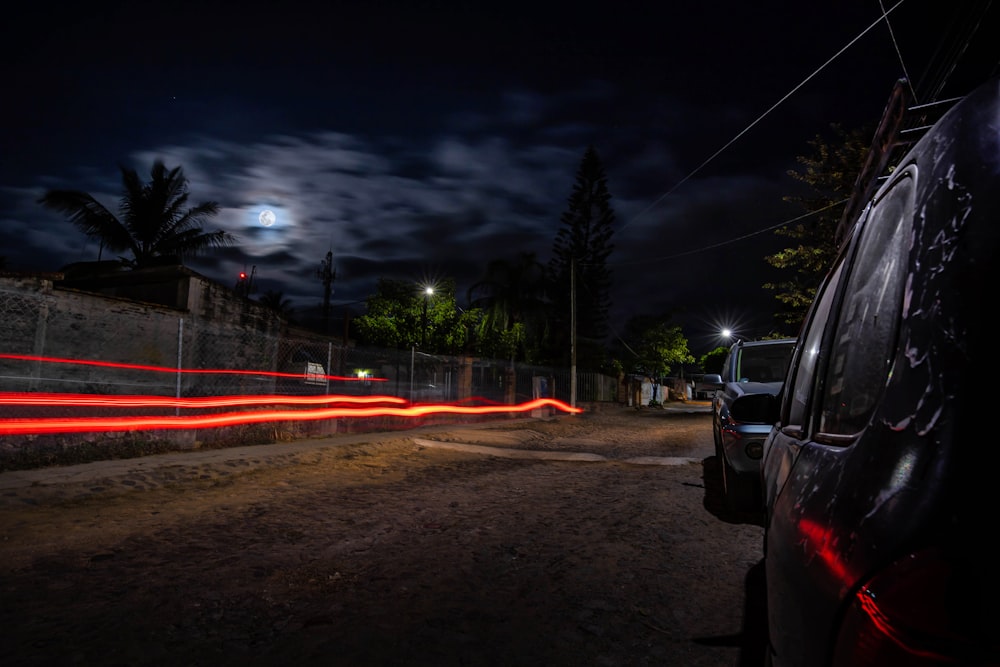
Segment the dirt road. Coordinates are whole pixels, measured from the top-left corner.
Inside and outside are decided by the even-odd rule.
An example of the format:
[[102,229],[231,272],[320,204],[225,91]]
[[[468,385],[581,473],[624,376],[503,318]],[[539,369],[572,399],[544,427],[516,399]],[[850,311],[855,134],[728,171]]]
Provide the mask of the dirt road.
[[0,473],[0,665],[552,665],[752,667],[760,655],[760,611],[744,589],[761,557],[761,528],[732,522],[717,509],[709,414],[615,407],[582,415],[430,431],[254,447],[240,453],[202,452],[114,465],[23,481]]

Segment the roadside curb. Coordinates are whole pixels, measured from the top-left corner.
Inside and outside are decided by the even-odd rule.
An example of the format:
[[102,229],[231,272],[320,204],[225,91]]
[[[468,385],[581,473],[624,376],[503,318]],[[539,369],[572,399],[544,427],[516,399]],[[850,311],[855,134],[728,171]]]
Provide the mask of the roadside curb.
[[648,456],[623,459],[616,459],[596,454],[579,452],[544,451],[487,446],[468,443],[445,442],[418,438],[413,438],[413,443],[424,447],[466,452],[497,457],[523,459],[569,461],[600,462],[617,462],[641,465],[683,465],[691,463],[701,463],[701,460],[687,457],[654,457]]

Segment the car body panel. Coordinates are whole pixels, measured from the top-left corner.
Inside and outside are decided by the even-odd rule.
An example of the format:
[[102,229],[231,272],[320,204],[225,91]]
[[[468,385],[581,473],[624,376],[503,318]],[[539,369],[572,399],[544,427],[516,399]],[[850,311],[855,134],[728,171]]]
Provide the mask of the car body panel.
[[[903,664],[1000,664],[1000,652],[995,633],[1000,576],[989,546],[998,503],[993,488],[1000,464],[999,448],[984,436],[983,356],[993,347],[992,301],[982,296],[996,286],[1000,250],[1000,80],[993,80],[954,107],[916,144],[874,196],[843,245],[838,263],[818,292],[790,365],[776,423],[766,439],[761,471],[765,511],[765,567],[771,664],[778,666],[818,666],[851,663],[842,652],[868,650],[844,635],[846,618],[863,595],[876,607],[881,601],[872,583],[889,572],[901,577],[907,564],[933,552],[943,576],[932,586],[909,584],[906,613],[933,619],[925,633],[936,641],[927,652],[908,651]],[[955,662],[924,662],[935,652]],[[919,644],[925,635],[910,632],[903,639]],[[890,621],[875,616],[872,623],[892,629]],[[869,356],[880,363],[860,363]]]

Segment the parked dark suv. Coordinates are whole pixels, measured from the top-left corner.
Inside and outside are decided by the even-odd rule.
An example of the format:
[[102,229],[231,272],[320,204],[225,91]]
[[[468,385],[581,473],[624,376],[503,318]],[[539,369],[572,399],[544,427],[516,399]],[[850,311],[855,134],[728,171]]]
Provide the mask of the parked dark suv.
[[1000,570],[995,553],[1000,443],[991,433],[989,364],[997,345],[993,295],[1000,273],[1000,80],[992,80],[950,108],[919,140],[846,224],[839,257],[818,291],[799,338],[781,396],[755,395],[739,399],[731,408],[735,417],[775,422],[765,443],[762,473],[765,501],[764,566],[767,594],[770,663],[779,666],[851,666],[1000,665]]
[[735,399],[743,395],[758,393],[777,394],[781,388],[796,339],[784,338],[754,341],[738,341],[732,345],[724,362],[721,374],[708,374],[703,377],[702,385],[716,389],[713,398],[713,434],[716,457],[720,468],[723,496],[727,509],[737,512],[760,513],[762,502],[760,479],[760,465],[764,440],[772,428],[770,421],[743,421],[732,418],[730,407]]

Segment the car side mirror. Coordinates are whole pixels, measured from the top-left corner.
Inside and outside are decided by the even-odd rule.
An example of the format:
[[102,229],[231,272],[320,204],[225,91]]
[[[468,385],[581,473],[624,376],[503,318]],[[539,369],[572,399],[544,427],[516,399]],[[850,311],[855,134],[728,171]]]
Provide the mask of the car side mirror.
[[702,379],[702,385],[712,386],[713,388],[720,389],[724,388],[724,384],[720,374],[705,374]]
[[776,396],[766,393],[747,394],[737,398],[730,407],[730,414],[733,419],[739,422],[746,423],[773,424],[777,422],[779,417],[779,402]]

